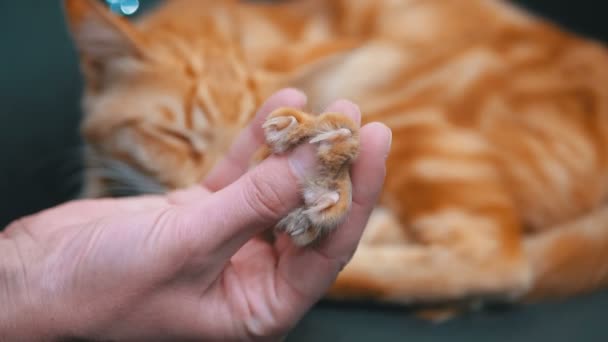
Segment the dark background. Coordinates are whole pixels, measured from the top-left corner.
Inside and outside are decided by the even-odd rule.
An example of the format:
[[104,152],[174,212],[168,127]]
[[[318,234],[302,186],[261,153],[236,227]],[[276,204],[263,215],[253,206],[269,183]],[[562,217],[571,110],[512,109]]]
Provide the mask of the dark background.
[[[80,184],[80,168],[78,125],[80,115],[79,104],[81,84],[76,57],[64,26],[59,0],[0,0],[0,228],[19,217],[65,201],[76,193]],[[467,317],[439,326],[432,326],[414,319],[403,309],[361,305],[344,306],[322,303],[302,321],[289,341],[391,341],[395,340],[422,341],[608,341],[608,329],[603,313],[608,311],[608,293],[601,293],[558,303],[550,303],[519,309],[493,312]],[[596,7],[603,1],[593,0],[564,1],[552,0],[521,0],[517,2],[569,29],[603,41],[608,42],[608,29],[605,12]],[[153,5],[153,0],[140,0],[144,8]]]

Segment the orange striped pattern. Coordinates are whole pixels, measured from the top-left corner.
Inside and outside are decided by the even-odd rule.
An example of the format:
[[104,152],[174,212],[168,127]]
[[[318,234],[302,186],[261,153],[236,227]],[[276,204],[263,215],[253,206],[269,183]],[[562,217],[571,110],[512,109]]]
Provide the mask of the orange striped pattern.
[[[114,17],[91,0],[66,0],[67,17],[82,58],[87,85],[83,131],[88,143],[103,157],[122,161],[170,190],[196,183],[220,159],[264,98],[283,86],[296,86],[308,93],[311,109],[318,111],[335,99],[347,98],[361,105],[364,122],[381,121],[393,128],[393,148],[388,163],[387,184],[378,210],[387,211],[400,222],[372,220],[367,238],[330,293],[335,298],[369,297],[396,302],[451,300],[488,295],[511,299],[527,294],[575,294],[608,284],[608,275],[587,263],[565,263],[557,251],[564,250],[573,261],[598,257],[607,263],[608,227],[594,226],[597,243],[586,245],[584,238],[548,239],[544,234],[559,234],[567,224],[569,233],[592,230],[583,218],[601,211],[608,191],[607,145],[608,141],[608,51],[601,44],[577,37],[499,0],[330,0],[296,0],[270,4],[246,4],[238,1],[172,0],[132,25]],[[104,191],[92,177],[89,186],[89,195],[104,195]],[[408,236],[393,243],[381,236]]]

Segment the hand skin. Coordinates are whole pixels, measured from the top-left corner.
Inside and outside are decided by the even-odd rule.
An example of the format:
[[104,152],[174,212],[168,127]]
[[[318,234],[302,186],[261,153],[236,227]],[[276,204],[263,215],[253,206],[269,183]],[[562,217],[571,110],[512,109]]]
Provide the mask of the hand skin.
[[[0,235],[0,341],[272,341],[281,340],[325,293],[341,269],[352,257],[384,181],[386,159],[390,146],[390,129],[376,122],[361,128],[361,153],[352,170],[354,188],[352,210],[346,222],[316,248],[298,249],[283,235],[273,245],[255,237],[300,204],[297,182],[315,167],[314,153],[309,147],[298,148],[288,156],[272,156],[248,172],[250,157],[263,142],[261,123],[272,110],[283,106],[304,107],[307,98],[294,89],[285,89],[272,96],[263,106],[252,123],[237,140],[225,159],[220,162],[201,185],[162,196],[74,201],[16,221]],[[360,121],[360,112],[354,104],[341,100],[328,107],[328,111],[341,111]]]

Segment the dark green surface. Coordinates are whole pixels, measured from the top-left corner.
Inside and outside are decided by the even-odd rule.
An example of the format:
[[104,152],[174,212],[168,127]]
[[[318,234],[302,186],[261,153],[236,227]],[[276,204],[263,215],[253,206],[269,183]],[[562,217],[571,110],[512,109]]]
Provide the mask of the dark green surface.
[[321,304],[303,320],[288,342],[321,341],[361,341],[456,342],[545,342],[578,342],[582,341],[603,342],[608,341],[608,330],[605,314],[608,310],[608,293],[576,299],[561,303],[554,303],[504,311],[472,315],[439,325],[435,325],[417,320],[401,310],[364,307],[344,307],[333,305]]
[[[78,189],[80,164],[78,153],[79,140],[77,132],[79,113],[78,101],[81,85],[74,53],[64,27],[58,0],[0,0],[0,161],[0,228],[16,217],[65,201]],[[436,327],[413,319],[406,310],[373,306],[350,306],[321,304],[304,319],[294,332],[289,341],[491,341],[553,341],[557,342],[586,341],[608,341],[608,327],[603,313],[608,311],[608,292],[567,301],[469,316]],[[601,12],[590,7],[598,2],[593,0],[577,1],[577,7],[573,8],[574,1],[537,1],[527,1],[533,9],[539,10],[582,32],[606,39],[606,29]],[[152,1],[141,0],[146,6]]]

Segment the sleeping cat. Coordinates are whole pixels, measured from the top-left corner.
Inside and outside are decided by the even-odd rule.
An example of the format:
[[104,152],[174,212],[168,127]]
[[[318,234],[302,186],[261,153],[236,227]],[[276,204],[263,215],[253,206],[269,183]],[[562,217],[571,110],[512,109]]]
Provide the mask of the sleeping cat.
[[[393,129],[393,141],[385,189],[358,250],[327,296],[336,299],[367,299],[397,303],[431,303],[486,298],[521,302],[575,295],[608,285],[608,173],[608,52],[604,46],[563,31],[501,0],[296,0],[262,4],[231,0],[171,0],[133,23],[114,15],[94,0],[65,0],[67,19],[79,53],[86,82],[82,131],[90,150],[85,196],[109,196],[126,189],[140,193],[164,191],[197,184],[222,156],[265,98],[282,87],[296,87],[307,93],[311,112],[318,112],[334,99],[347,98],[361,106],[364,122],[381,121]],[[322,209],[332,208],[339,198],[335,198]]]

